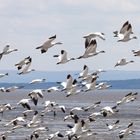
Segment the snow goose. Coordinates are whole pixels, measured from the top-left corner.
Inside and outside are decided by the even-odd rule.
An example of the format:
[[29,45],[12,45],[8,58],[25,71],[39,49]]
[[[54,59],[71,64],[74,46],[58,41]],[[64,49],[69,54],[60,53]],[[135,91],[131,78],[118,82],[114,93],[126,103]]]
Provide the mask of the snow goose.
[[17,90],[18,89],[24,88],[24,86],[23,85],[19,86],[21,85],[17,86],[12,86],[5,89],[5,92],[13,92]]
[[126,28],[123,33],[118,34],[119,39],[120,38],[118,41],[119,42],[126,42],[133,39],[137,39],[137,37],[135,36],[131,36],[132,32],[132,28],[131,24],[128,24],[128,26],[125,26]]
[[47,38],[49,39],[40,46],[35,49],[41,49],[41,53],[46,53],[47,52],[49,48],[53,47],[55,45],[59,45],[63,43],[59,42],[52,42],[56,39],[56,35],[53,36],[49,37],[51,38]]
[[119,120],[118,120],[112,124],[108,125],[110,124],[106,123],[106,127],[107,126],[109,130],[113,130],[117,128],[118,128]]
[[17,74],[21,75],[26,74],[31,72],[36,70],[34,69],[29,69],[30,65],[31,67],[31,62],[29,62],[29,63],[25,65],[25,67],[21,70],[22,71]]
[[41,83],[46,81],[46,79],[35,79],[30,82],[28,83],[30,84],[34,84]]
[[16,66],[18,70],[22,69],[23,65],[30,63],[32,60],[33,59],[29,56],[25,58],[19,62],[14,65]]
[[89,44],[86,46],[85,47],[85,51],[83,55],[78,57],[77,59],[86,58],[90,57],[95,56],[101,53],[105,53],[105,51],[101,50],[103,51],[99,51],[95,50],[97,49],[97,44],[96,40],[91,40]]
[[93,77],[90,83],[88,83],[85,85],[87,89],[86,88],[85,92],[92,90],[95,90],[96,88],[96,81],[98,77],[99,76],[94,76],[96,77]]
[[38,102],[38,100],[39,97],[42,98],[44,97],[43,92],[44,91],[46,90],[36,89],[30,92],[29,93],[28,95],[36,106]]
[[98,37],[102,39],[103,40],[105,40],[104,34],[105,36],[105,34],[101,32],[93,32],[95,33],[90,33],[84,36],[83,38],[85,38],[85,46],[87,46],[91,40],[92,39]]
[[114,32],[114,37],[121,37],[122,36],[123,38],[123,35],[126,31],[129,25],[129,21],[126,21],[121,28],[120,31],[114,31],[113,34]]
[[10,45],[6,45],[3,50],[0,54],[0,60],[4,54],[5,55],[6,55],[11,53],[15,51],[18,51],[18,49],[10,49]]
[[133,134],[135,132],[132,130],[133,122],[132,122],[130,123],[129,124],[126,129],[121,130],[119,133],[119,138],[121,139],[129,135],[129,134]]
[[98,90],[104,90],[110,88],[111,87],[113,87],[105,82],[102,82],[98,84],[97,87]]
[[7,76],[8,76],[8,73],[0,73],[0,78]]
[[72,95],[75,95],[81,92],[82,90],[81,89],[77,89],[77,80],[75,79],[74,78],[71,89],[67,90],[67,94],[66,97],[68,97]]
[[134,56],[140,56],[140,50],[132,50]]
[[62,85],[63,87],[62,91],[66,90],[66,91],[70,89],[71,89],[73,83],[73,79],[71,75],[69,74],[68,73],[66,82],[57,82],[57,83]]
[[117,106],[109,107],[111,106],[106,106],[101,109],[101,114],[102,112],[103,117],[111,116],[120,110],[117,109]]
[[29,102],[30,101],[32,100],[30,99],[22,99],[16,104],[18,105],[22,105],[24,109],[25,108],[29,110],[31,109]]
[[62,138],[65,136],[58,131],[54,133],[49,135],[49,138],[45,140],[51,140],[59,137]]
[[83,107],[84,111],[88,111],[92,109],[94,109],[100,105],[101,103],[101,101],[99,101],[87,107]]
[[59,55],[55,55],[52,57],[58,57],[59,61],[60,62],[55,63],[58,65],[59,64],[64,64],[72,60],[75,60],[75,58],[67,58],[67,52],[65,50],[61,50],[61,54]]
[[84,65],[83,68],[82,72],[79,73],[79,77],[77,78],[82,78],[86,76],[87,76],[89,69],[87,65]]
[[133,63],[135,62],[133,60],[129,61],[126,60],[126,58],[123,58],[117,62],[114,67],[128,65],[126,64]]
[[60,87],[57,87],[53,86],[49,88],[48,87],[47,92],[51,92],[60,91]]

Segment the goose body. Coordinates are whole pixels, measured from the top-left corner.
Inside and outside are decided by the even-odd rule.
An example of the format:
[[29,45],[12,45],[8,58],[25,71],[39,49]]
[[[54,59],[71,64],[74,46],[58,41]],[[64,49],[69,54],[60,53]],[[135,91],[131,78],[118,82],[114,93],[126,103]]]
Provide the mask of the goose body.
[[85,58],[89,58],[90,57],[95,56],[101,53],[105,53],[105,51],[99,51],[95,50],[97,49],[97,44],[96,40],[91,40],[89,44],[86,46],[85,47],[85,51],[83,55],[78,57],[77,59]]
[[46,81],[46,79],[35,79],[30,82],[28,83],[30,84],[34,84],[41,83]]
[[55,45],[63,44],[60,42],[52,42],[56,39],[56,35],[49,37],[47,41],[45,42],[40,46],[35,49],[41,49],[41,53],[46,53],[47,52],[49,48],[53,47]]
[[0,78],[7,76],[8,76],[8,73],[0,73]]
[[59,61],[58,63],[57,61],[57,65],[60,64],[64,64],[72,60],[76,60],[73,58],[67,58],[67,52],[65,50],[61,50],[61,54],[59,55],[55,55],[52,57],[58,57]]
[[140,50],[132,50],[134,56],[140,56]]
[[18,51],[18,49],[10,49],[10,45],[6,45],[3,49],[3,50],[0,54],[0,60],[4,54],[5,55],[6,55],[11,53],[15,51]]
[[127,64],[135,62],[133,60],[129,61],[126,60],[126,58],[123,58],[117,62],[114,67],[127,65]]

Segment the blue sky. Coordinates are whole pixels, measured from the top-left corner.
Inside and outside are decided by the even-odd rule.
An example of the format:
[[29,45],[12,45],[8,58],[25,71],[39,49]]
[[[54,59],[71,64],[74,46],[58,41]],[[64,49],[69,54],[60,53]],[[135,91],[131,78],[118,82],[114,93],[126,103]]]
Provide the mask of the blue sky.
[[[136,63],[121,67],[115,68],[118,70],[139,70],[140,58],[133,56],[131,50],[134,49],[140,49],[140,43],[139,39],[140,29],[139,27],[140,23],[139,13],[140,13],[140,0],[74,0],[41,0],[37,1],[33,0],[1,0],[0,9],[0,15],[1,19],[0,26],[0,52],[6,44],[10,44],[12,48],[16,48],[20,51],[8,55],[2,58],[0,65],[0,70],[7,69],[15,69],[14,64],[25,57],[30,56],[34,59],[31,67],[37,70],[49,71],[76,70],[81,70],[84,64],[87,64],[91,70],[95,69],[102,68],[106,70],[114,70],[114,66],[117,61],[121,58],[125,57],[129,60],[134,60]],[[96,31],[100,31],[105,33],[106,41],[103,41],[97,38],[98,50],[104,50],[107,52],[105,54],[101,54],[98,56],[81,60],[74,61],[63,65],[56,65],[57,59],[52,57],[54,54],[59,54],[61,49],[67,50],[69,57],[77,57],[84,52],[84,41],[83,36],[88,33]],[[132,40],[128,42],[124,43],[118,43],[116,38],[113,38],[113,31],[119,29],[126,20],[129,20],[133,27],[133,31],[138,38],[137,40]],[[52,47],[46,54],[40,54],[40,51],[35,49],[38,45],[39,46],[51,36],[55,34],[57,35],[56,41],[61,41],[64,45]]]

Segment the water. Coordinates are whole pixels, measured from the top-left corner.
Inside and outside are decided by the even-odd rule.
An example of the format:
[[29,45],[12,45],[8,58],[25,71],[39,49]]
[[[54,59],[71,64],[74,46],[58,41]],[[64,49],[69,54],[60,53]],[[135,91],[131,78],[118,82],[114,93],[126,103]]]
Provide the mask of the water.
[[[112,106],[116,105],[116,101],[120,100],[121,98],[131,91],[134,92],[137,90],[106,90],[102,91],[93,91],[85,93],[81,93],[73,96],[67,97],[66,97],[65,93],[44,93],[44,97],[43,99],[39,99],[38,105],[36,108],[32,103],[31,107],[39,111],[40,113],[43,109],[43,104],[42,104],[45,100],[49,100],[54,101],[60,105],[65,105],[66,107],[66,113],[62,113],[61,111],[58,111],[56,117],[53,116],[53,112],[51,112],[47,114],[42,118],[40,116],[39,120],[41,120],[41,126],[46,126],[50,129],[44,133],[40,135],[39,140],[45,140],[48,136],[48,135],[57,131],[59,131],[63,134],[65,134],[68,129],[69,131],[69,128],[67,128],[67,124],[74,124],[72,123],[74,122],[69,120],[64,122],[63,119],[65,116],[69,114],[69,110],[74,107],[78,106],[79,107],[85,107],[94,103],[98,101],[101,101],[101,106],[95,109],[88,112],[77,112],[78,116],[81,118],[86,119],[91,113],[95,111],[99,111],[102,107],[107,106]],[[89,126],[92,131],[97,133],[98,134],[87,138],[84,137],[83,140],[88,140],[86,139],[93,140],[119,140],[118,135],[119,131],[122,129],[126,128],[129,123],[129,122],[133,122],[134,124],[133,128],[135,132],[135,134],[134,135],[130,135],[123,139],[128,140],[139,140],[140,134],[140,113],[139,109],[140,105],[140,94],[138,94],[137,99],[133,102],[125,104],[119,106],[119,112],[116,114],[112,116],[108,117],[105,118],[101,117],[94,122],[90,123]],[[11,129],[12,127],[13,126],[5,127],[4,128],[5,123],[7,123],[12,119],[13,119],[17,116],[21,116],[21,115],[24,110],[21,106],[17,106],[18,101],[24,98],[28,98],[27,95],[31,90],[17,90],[19,91],[8,93],[1,93],[0,96],[0,104],[6,103],[10,103],[12,106],[16,106],[17,108],[13,110],[5,112],[4,113],[3,118],[1,114],[0,117],[1,120],[0,125],[0,133]],[[7,139],[10,140],[24,140],[33,132],[35,128],[19,128],[21,129],[17,129],[12,133],[8,134]],[[120,120],[119,127],[121,128],[114,130],[116,131],[108,131],[107,127],[106,127],[105,123],[109,123],[110,124],[118,119]],[[27,119],[28,121],[32,119],[32,113]],[[63,137],[65,138],[55,138],[58,139],[67,139],[67,137]],[[140,90],[136,91],[140,93]]]

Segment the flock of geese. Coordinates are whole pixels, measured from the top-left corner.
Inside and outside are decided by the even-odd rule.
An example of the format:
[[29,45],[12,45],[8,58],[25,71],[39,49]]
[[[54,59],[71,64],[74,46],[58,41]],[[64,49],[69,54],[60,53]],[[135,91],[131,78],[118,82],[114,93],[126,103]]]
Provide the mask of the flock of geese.
[[[121,109],[121,105],[129,103],[134,101],[137,97],[138,93],[136,92],[131,92],[127,94],[116,102],[113,107],[111,106],[105,106],[101,107],[101,101],[96,102],[86,107],[75,107],[68,109],[66,105],[59,104],[54,101],[46,100],[44,93],[49,92],[47,93],[60,92],[64,92],[66,97],[74,96],[82,92],[86,92],[94,90],[103,90],[107,89],[111,87],[108,83],[104,82],[97,83],[100,73],[106,72],[102,69],[99,69],[91,73],[90,73],[87,65],[84,65],[82,71],[75,75],[78,75],[77,79],[74,79],[71,74],[68,74],[65,82],[57,82],[57,86],[50,87],[47,89],[35,89],[28,93],[27,98],[19,100],[16,104],[18,106],[14,106],[9,103],[0,104],[1,122],[2,122],[7,113],[11,113],[16,111],[21,113],[17,113],[13,119],[9,118],[3,126],[5,131],[0,133],[0,138],[3,140],[9,139],[11,134],[12,136],[14,133],[16,138],[16,132],[23,131],[24,128],[31,131],[30,135],[25,136],[24,140],[32,140],[41,138],[47,140],[58,139],[64,139],[73,140],[88,139],[88,137],[93,136],[100,135],[91,127],[94,127],[94,122],[98,121],[102,118],[108,118],[113,116],[117,114]],[[106,52],[103,50],[97,50],[97,43],[96,38],[101,38],[99,39],[105,40],[105,34],[100,32],[95,32],[86,35],[83,37],[85,40],[85,48],[83,54],[75,58],[68,58],[66,50],[61,50],[59,54],[54,55],[53,57],[58,59],[57,65],[66,63],[70,61],[92,57]],[[49,127],[44,125],[43,119],[47,118],[48,113],[51,117],[50,121],[58,116],[61,111],[62,119],[65,123],[68,119],[71,124],[67,124],[64,132],[59,131],[59,130],[52,134]],[[137,39],[132,30],[132,25],[127,20],[123,25],[119,31],[114,31],[114,37],[119,38],[118,42],[125,42],[129,41],[133,39]],[[105,124],[109,131],[113,131],[117,129],[120,129],[117,135],[120,140],[127,136],[135,133],[133,126],[134,122],[128,122],[128,124],[123,130],[119,125],[121,120],[117,120],[109,124]],[[30,68],[32,63],[32,58],[29,56],[21,60],[18,63],[14,64],[18,71],[17,75],[23,75],[31,72],[36,70]],[[56,45],[61,45],[61,42],[54,42],[56,35],[50,37],[47,41],[40,46],[35,48],[43,54],[49,51],[47,50]],[[18,89],[24,88],[24,84],[20,86],[4,87],[0,88],[0,93],[10,92],[14,92]],[[4,56],[16,51],[19,49],[11,49],[9,45],[6,45],[3,50],[0,54],[0,58],[1,62]],[[122,66],[135,62],[131,60],[129,61],[123,58],[117,62],[113,67]],[[41,83],[46,81],[46,79],[35,79],[29,82],[29,84],[36,84]],[[132,50],[133,56],[140,56],[140,50]],[[1,73],[0,78],[10,75],[8,73]],[[46,138],[41,136],[45,134]],[[20,107],[20,111],[18,110]]]

